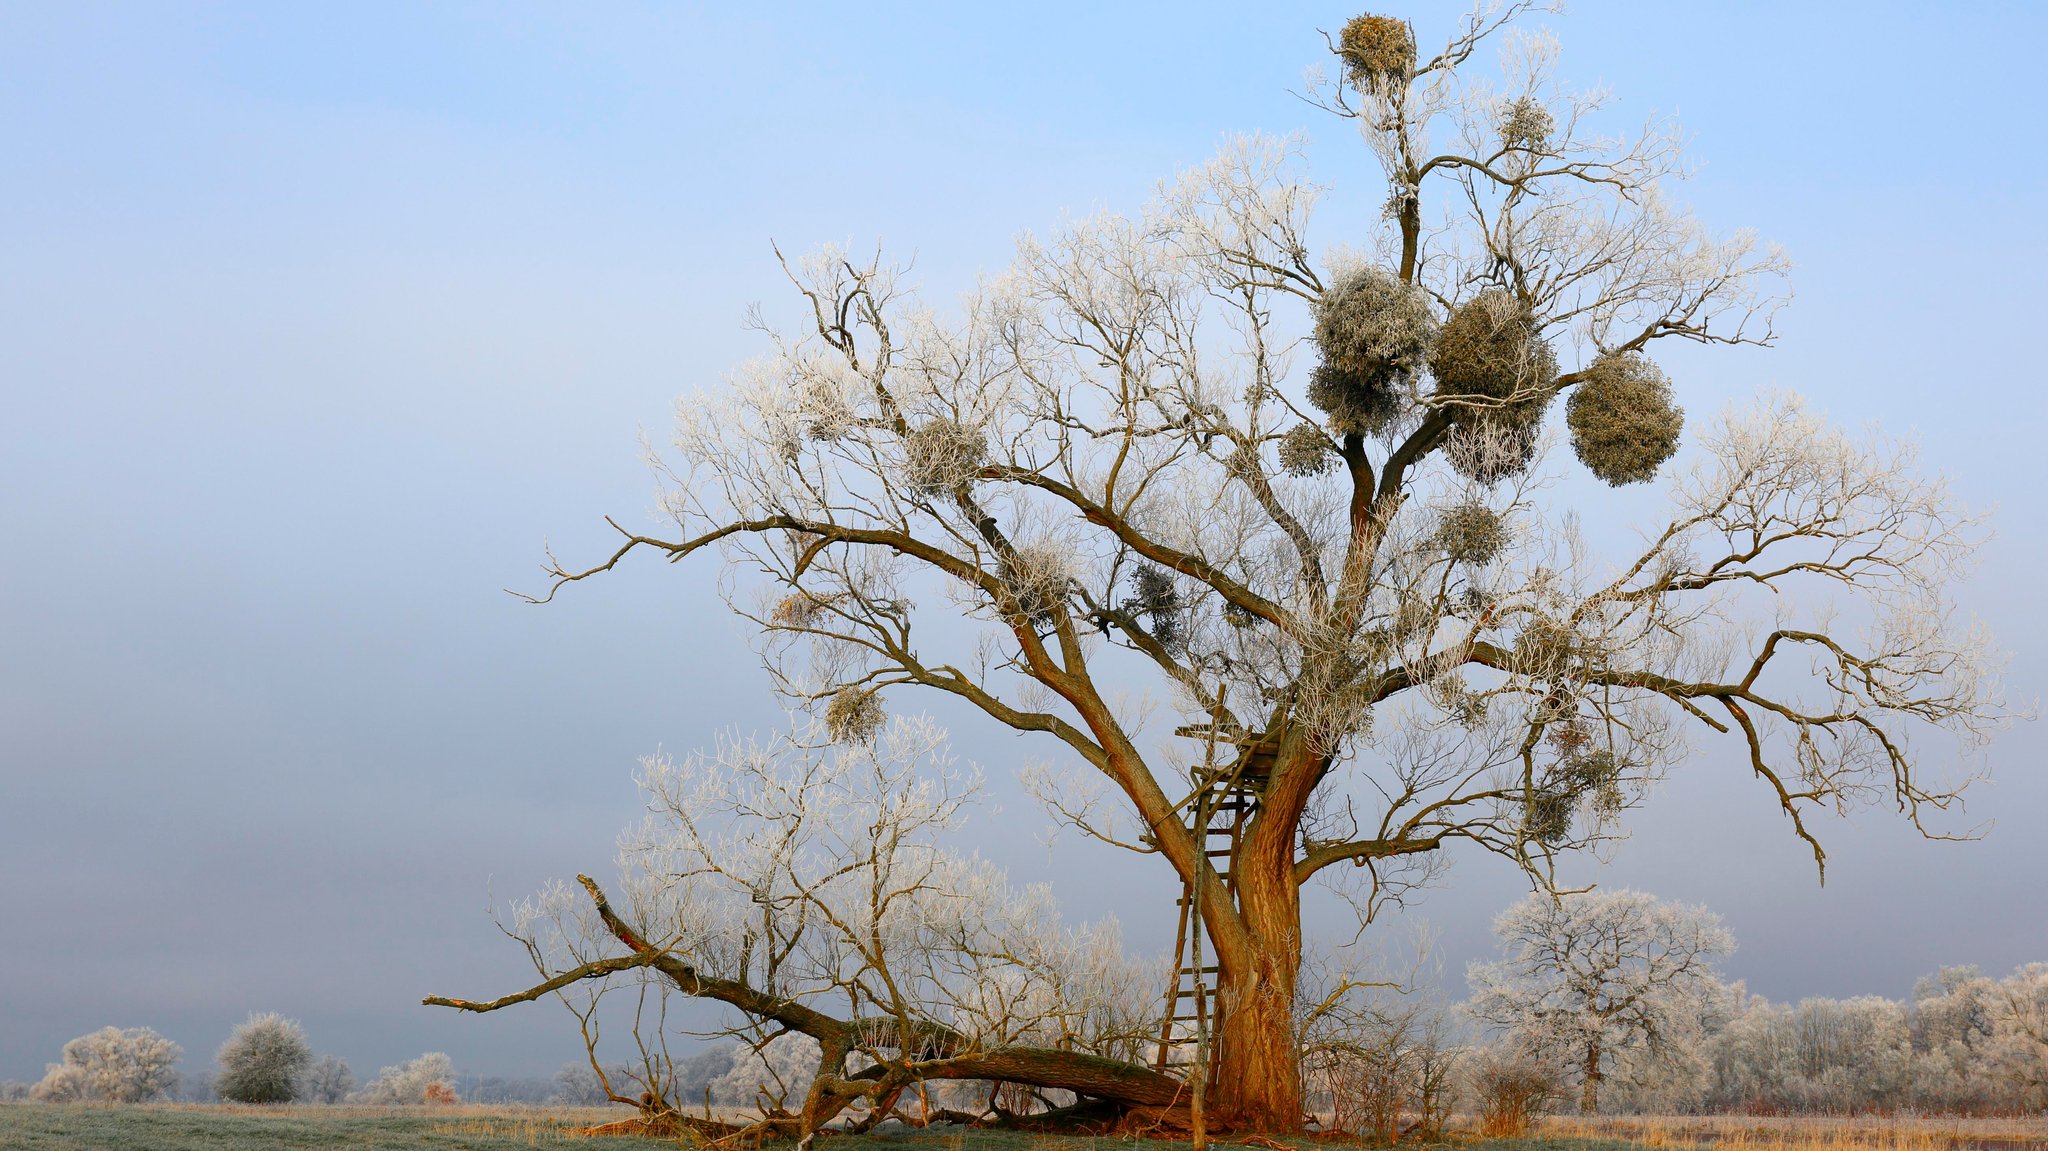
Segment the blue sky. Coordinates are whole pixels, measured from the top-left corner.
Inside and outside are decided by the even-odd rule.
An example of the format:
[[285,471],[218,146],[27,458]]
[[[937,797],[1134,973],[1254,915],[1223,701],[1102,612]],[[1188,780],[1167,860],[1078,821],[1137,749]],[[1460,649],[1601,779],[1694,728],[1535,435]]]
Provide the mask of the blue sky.
[[[249,1010],[284,1010],[362,1071],[438,1048],[469,1070],[544,1074],[577,1052],[565,1015],[547,1008],[460,1020],[415,1007],[418,996],[508,990],[522,973],[481,912],[488,901],[609,860],[613,835],[635,814],[634,758],[776,714],[740,632],[716,605],[712,568],[639,567],[542,610],[518,606],[500,588],[533,586],[544,541],[573,557],[604,547],[603,513],[646,522],[653,502],[635,438],[662,434],[674,396],[715,380],[760,345],[740,324],[747,303],[785,300],[767,244],[883,243],[940,299],[1004,264],[1016,233],[1099,208],[1136,209],[1156,180],[1207,156],[1226,131],[1306,132],[1332,238],[1370,224],[1383,193],[1357,141],[1291,94],[1346,9],[1304,5],[778,6],[767,15],[684,6],[0,4],[0,575],[0,1079],[36,1077],[65,1039],[108,1023],[156,1026],[186,1044],[191,1071]],[[1628,113],[1677,112],[1703,167],[1679,193],[1716,226],[1754,225],[1797,261],[1779,349],[1675,359],[1684,402],[1702,414],[1766,385],[1799,389],[1841,421],[1913,432],[1973,504],[1998,505],[1997,538],[1963,597],[2014,651],[2013,694],[2040,696],[2047,636],[2036,600],[2048,423],[2038,333],[2048,308],[2048,124],[2038,111],[2040,8],[1582,3],[1555,19],[1569,80],[1610,84]],[[1837,828],[1824,891],[1763,799],[1711,752],[1652,803],[1608,877],[1721,909],[1744,943],[1730,970],[1769,995],[1901,993],[1938,963],[2048,960],[2048,796],[2033,724],[2000,742],[1975,810],[2000,821],[1986,843],[1926,844],[1873,812]],[[1021,874],[1051,876],[1078,915],[1118,912],[1140,945],[1171,932],[1149,873],[1128,892],[1072,882],[1090,859],[1048,862],[1020,799],[989,847]],[[1471,858],[1423,908],[1453,973],[1485,944],[1485,922],[1518,888],[1497,866]],[[1003,778],[1017,746],[962,726],[961,745]],[[1451,6],[1401,8],[1434,40]]]

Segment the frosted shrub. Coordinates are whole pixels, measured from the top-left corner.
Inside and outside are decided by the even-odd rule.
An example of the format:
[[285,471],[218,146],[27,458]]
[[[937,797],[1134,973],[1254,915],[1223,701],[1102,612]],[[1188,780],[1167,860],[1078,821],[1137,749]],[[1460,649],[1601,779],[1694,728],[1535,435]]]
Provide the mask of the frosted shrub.
[[235,1102],[260,1104],[292,1102],[300,1096],[301,1079],[314,1058],[303,1031],[297,1023],[275,1013],[254,1014],[234,1030],[215,1056],[219,1069],[214,1088],[221,1098]]

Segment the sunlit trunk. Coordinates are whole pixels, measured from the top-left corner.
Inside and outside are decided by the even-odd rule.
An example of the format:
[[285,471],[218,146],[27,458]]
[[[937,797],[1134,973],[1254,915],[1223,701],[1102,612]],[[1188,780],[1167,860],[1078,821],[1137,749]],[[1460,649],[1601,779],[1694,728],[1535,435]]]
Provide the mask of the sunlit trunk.
[[1279,1133],[1302,1130],[1304,1121],[1299,1043],[1294,1021],[1294,1005],[1301,958],[1300,904],[1288,852],[1249,841],[1237,861],[1238,907],[1254,941],[1249,956],[1221,956],[1220,999],[1223,1015],[1219,1036],[1217,1074],[1210,1093],[1217,1118],[1229,1127]]

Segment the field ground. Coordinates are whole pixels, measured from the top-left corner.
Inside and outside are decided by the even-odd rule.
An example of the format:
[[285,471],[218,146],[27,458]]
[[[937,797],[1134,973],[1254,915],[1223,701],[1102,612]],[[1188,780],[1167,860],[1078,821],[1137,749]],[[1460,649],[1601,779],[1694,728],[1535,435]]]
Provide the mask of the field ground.
[[[592,1142],[576,1133],[584,1125],[621,1117],[618,1110],[467,1106],[420,1108],[314,1107],[269,1109],[211,1105],[99,1106],[0,1104],[0,1150],[18,1151],[260,1151],[337,1148],[352,1151],[495,1151],[576,1144],[588,1149],[675,1146],[671,1142],[618,1138]],[[2048,1151],[2048,1120],[1646,1117],[1545,1120],[1531,1139],[1486,1141],[1454,1134],[1451,1143],[1474,1151]],[[833,1151],[1183,1151],[1188,1144],[1128,1139],[1042,1136],[936,1128],[929,1131],[896,1131],[830,1141]],[[1264,1151],[1355,1151],[1355,1142],[1311,1138],[1253,1144]]]
[[2031,1151],[2048,1148],[2048,1116],[2027,1119],[1925,1118],[1872,1116],[1838,1117],[1645,1116],[1597,1118],[1555,1117],[1542,1121],[1538,1130],[1546,1139],[1571,1142],[1614,1142],[1649,1151]]

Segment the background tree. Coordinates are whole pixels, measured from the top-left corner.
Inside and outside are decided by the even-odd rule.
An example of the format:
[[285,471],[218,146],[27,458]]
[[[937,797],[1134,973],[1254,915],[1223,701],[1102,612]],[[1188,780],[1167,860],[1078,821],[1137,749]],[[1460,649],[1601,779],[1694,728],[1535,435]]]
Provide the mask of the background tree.
[[401,1064],[384,1067],[354,1098],[359,1102],[382,1105],[412,1105],[433,1102],[454,1102],[455,1073],[450,1057],[444,1053],[432,1052]]
[[1538,1048],[1563,1052],[1579,1077],[1581,1112],[1598,1113],[1600,1084],[1616,1055],[1639,1046],[1653,1054],[1678,1053],[1697,1045],[1698,1003],[1717,987],[1713,961],[1733,951],[1735,942],[1718,917],[1702,907],[1662,902],[1641,891],[1621,890],[1557,896],[1535,892],[1502,913],[1493,924],[1504,955],[1498,962],[1472,964],[1466,977],[1474,992],[1467,1008],[1478,1018]]
[[288,1103],[300,1097],[303,1077],[314,1057],[300,1024],[275,1013],[253,1014],[235,1029],[217,1052],[215,1090],[221,1098],[235,1102],[255,1104]]
[[302,1087],[299,1098],[306,1102],[322,1104],[338,1104],[344,1102],[355,1089],[355,1076],[346,1060],[334,1055],[321,1055],[311,1061],[306,1068],[301,1081]]
[[175,1066],[182,1055],[181,1046],[148,1028],[121,1029],[110,1026],[65,1043],[60,1062],[49,1065],[45,1076],[30,1092],[37,1101],[135,1103],[165,1098],[177,1088],[179,1077]]
[[[1786,396],[1712,422],[1689,465],[1671,469],[1683,417],[1651,352],[1663,342],[1769,344],[1784,260],[1745,232],[1717,238],[1665,195],[1684,168],[1675,126],[1617,132],[1603,94],[1563,87],[1551,37],[1506,28],[1532,4],[1482,3],[1427,57],[1405,21],[1362,15],[1328,38],[1335,69],[1313,92],[1360,135],[1386,175],[1385,212],[1319,256],[1308,241],[1315,194],[1290,143],[1247,137],[1167,185],[1141,217],[1098,216],[1020,244],[1016,264],[941,313],[923,304],[886,262],[829,251],[786,265],[804,316],[723,391],[684,402],[663,493],[673,532],[632,533],[596,567],[550,566],[556,591],[647,550],[676,561],[715,546],[738,572],[731,606],[758,626],[774,682],[852,740],[876,729],[887,700],[914,689],[942,693],[1061,752],[1039,789],[1058,813],[1196,883],[1223,1007],[1215,1110],[1226,1123],[1288,1131],[1303,1121],[1296,1022],[1303,885],[1332,867],[1358,868],[1366,918],[1461,842],[1505,857],[1546,883],[1559,854],[1600,840],[1697,729],[1734,740],[1771,801],[1824,860],[1806,815],[1884,797],[1914,821],[1951,803],[1961,782],[1930,769],[1916,738],[1983,739],[2001,717],[1987,641],[1956,615],[1945,589],[1970,559],[1976,523],[1898,442],[1843,436]],[[1577,525],[1606,514],[1534,482],[1558,397],[1575,455],[1611,485],[1669,476],[1671,513],[1633,548],[1602,559]],[[1184,821],[1191,793],[1221,774],[1255,782],[1260,802],[1224,883]],[[1478,64],[1487,43],[1501,45],[1497,74]]]
[[1700,1104],[1718,1110],[1835,1113],[1908,1107],[1931,1113],[2013,1114],[2048,1107],[2048,1027],[2048,964],[2029,964],[1998,980],[1968,968],[1948,968],[1919,982],[1908,1001],[1867,995],[1845,999],[1809,998],[1790,1005],[1751,998],[1706,1040],[1705,1056],[1714,1071]]

